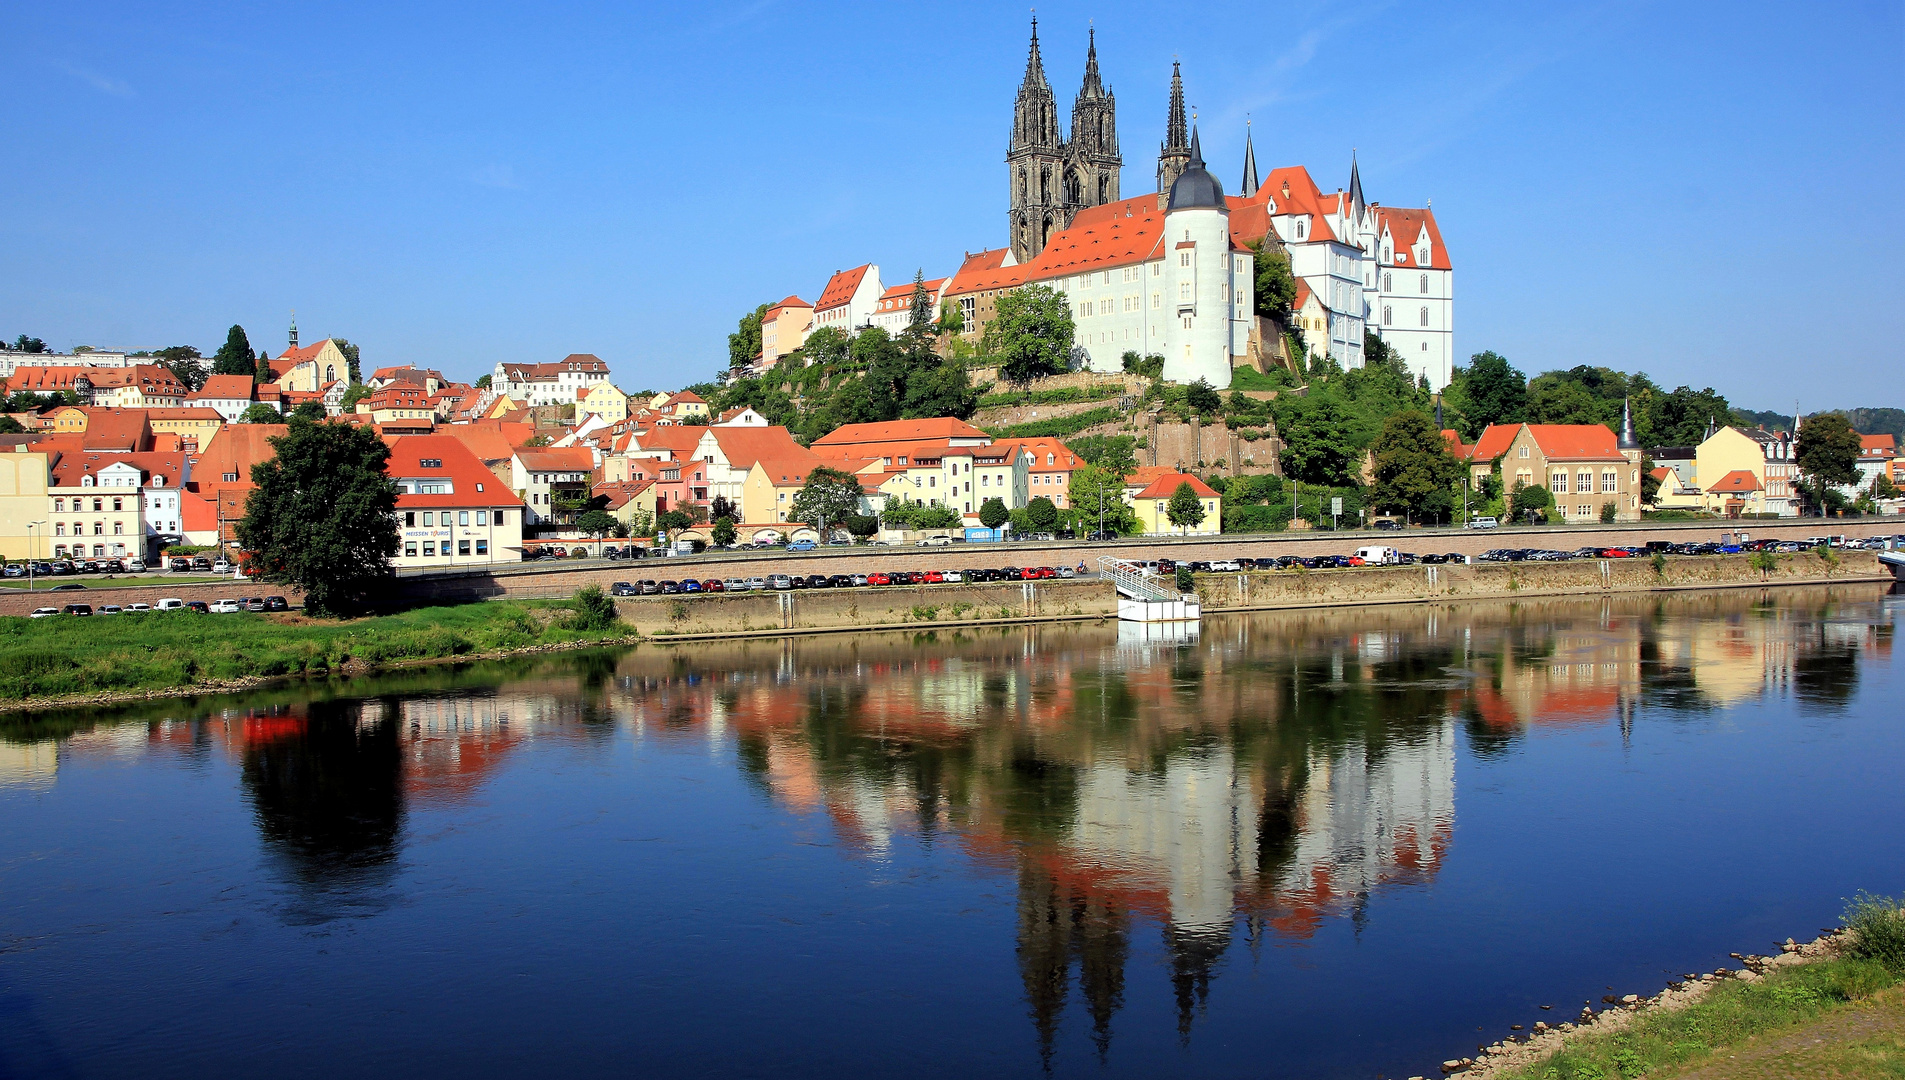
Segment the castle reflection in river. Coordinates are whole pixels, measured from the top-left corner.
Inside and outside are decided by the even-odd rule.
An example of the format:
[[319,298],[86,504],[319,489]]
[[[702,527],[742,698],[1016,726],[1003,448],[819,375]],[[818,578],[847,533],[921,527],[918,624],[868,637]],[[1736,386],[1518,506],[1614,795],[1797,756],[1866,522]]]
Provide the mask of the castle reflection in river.
[[373,913],[396,857],[408,808],[470,798],[527,743],[540,739],[732,746],[741,768],[779,808],[823,820],[858,857],[880,861],[902,844],[949,845],[1017,879],[1018,961],[1032,1020],[1048,1047],[1073,992],[1082,999],[1102,1048],[1122,1002],[1133,935],[1149,925],[1162,935],[1185,1038],[1229,949],[1305,938],[1334,916],[1363,919],[1372,893],[1433,881],[1454,834],[1458,741],[1480,754],[1505,753],[1542,724],[1610,724],[1627,737],[1638,722],[1674,722],[1771,692],[1828,710],[1852,696],[1862,654],[1890,653],[1892,625],[1835,616],[1841,601],[1871,602],[1873,590],[1809,588],[1411,608],[1338,610],[1211,618],[1193,643],[1122,642],[1114,628],[1075,625],[706,644],[406,676],[372,699],[298,699],[247,712],[92,727],[57,744],[0,744],[0,783],[53,783],[62,756],[225,753],[238,761],[262,831],[290,881],[308,893],[297,918]]

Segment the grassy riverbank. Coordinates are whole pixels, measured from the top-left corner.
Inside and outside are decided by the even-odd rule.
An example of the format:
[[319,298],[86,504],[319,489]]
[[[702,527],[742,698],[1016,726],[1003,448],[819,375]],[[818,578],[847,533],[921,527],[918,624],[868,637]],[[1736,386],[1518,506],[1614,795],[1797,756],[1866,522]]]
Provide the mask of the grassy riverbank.
[[629,634],[598,589],[574,601],[498,601],[419,609],[394,615],[339,621],[309,619],[299,615],[203,615],[185,611],[34,620],[0,618],[0,700],[169,689],[281,676],[326,674],[350,666],[520,650],[531,646],[608,640]]
[[1895,901],[1861,896],[1848,912],[1849,938],[1843,953],[1813,962],[1768,968],[1761,979],[1725,981],[1685,1008],[1644,1010],[1618,1031],[1578,1034],[1557,1051],[1531,1063],[1492,1073],[1492,1080],[1630,1080],[1641,1077],[1847,1076],[1905,1077],[1905,915]]

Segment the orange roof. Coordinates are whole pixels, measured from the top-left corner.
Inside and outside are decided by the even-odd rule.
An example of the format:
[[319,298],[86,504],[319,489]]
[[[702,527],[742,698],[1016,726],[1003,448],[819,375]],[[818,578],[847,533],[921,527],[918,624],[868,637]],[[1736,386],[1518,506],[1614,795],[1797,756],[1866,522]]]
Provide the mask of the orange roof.
[[1598,460],[1623,459],[1616,436],[1610,428],[1600,424],[1570,425],[1525,425],[1548,460]]
[[[1314,242],[1337,239],[1327,217],[1337,206],[1334,196],[1325,196],[1316,185],[1305,167],[1295,166],[1273,169],[1255,194],[1245,199],[1229,199],[1234,214],[1240,204],[1255,203],[1265,206],[1264,228],[1268,228],[1270,216],[1309,216],[1309,228],[1300,240],[1292,235],[1283,238],[1292,242]],[[1254,224],[1256,218],[1252,217],[1232,225],[1233,240],[1251,242],[1262,238],[1265,233],[1248,231],[1238,226],[1245,223]]]
[[818,458],[813,452],[795,443],[786,427],[748,427],[708,428],[732,467],[747,469],[756,461],[764,458],[801,460]]
[[1462,443],[1459,431],[1452,429],[1442,429],[1441,434],[1451,453],[1458,458],[1468,458],[1473,448],[1466,446]]
[[960,294],[993,287],[988,285],[972,285],[977,277],[993,275],[1002,268],[1005,257],[1009,254],[1009,248],[1001,248],[967,254],[960,267],[952,277],[950,283],[945,291],[947,295]]
[[1868,456],[1878,454],[1888,457],[1897,456],[1897,444],[1895,435],[1887,433],[1882,434],[1860,435],[1862,455]]
[[867,272],[871,267],[870,263],[849,270],[836,272],[832,275],[815,306],[817,310],[829,309],[847,304],[858,289]]
[[[193,477],[203,490],[225,483],[249,484],[251,466],[269,460],[275,456],[275,451],[268,442],[269,438],[286,434],[289,426],[272,424],[228,424],[220,427],[205,447],[195,467]],[[224,481],[223,476],[234,473],[237,481]]]
[[1158,477],[1148,486],[1136,494],[1133,498],[1168,498],[1174,494],[1180,485],[1188,483],[1199,498],[1218,498],[1217,493],[1197,477],[1187,473],[1167,472]]
[[1314,297],[1313,291],[1305,279],[1298,277],[1295,282],[1296,289],[1291,308],[1293,312],[1301,311]]
[[1762,486],[1757,477],[1750,470],[1735,470],[1727,474],[1714,484],[1708,487],[1708,492],[1719,493],[1746,493],[1762,490]]
[[1068,472],[1084,467],[1086,463],[1059,439],[1052,437],[1038,437],[1000,441],[987,449],[998,451],[1020,450],[1032,457],[1031,472]]
[[127,452],[142,450],[149,435],[146,410],[97,409],[89,411],[86,430],[79,436],[82,444],[87,450],[106,450]]
[[619,509],[643,492],[654,486],[654,481],[642,481],[594,484],[592,494],[596,496],[607,495],[608,501],[605,508],[611,510]]
[[519,448],[515,455],[527,471],[592,471],[594,467],[593,453],[588,449],[580,447],[553,448],[549,447]]
[[189,400],[198,400],[210,398],[239,400],[251,400],[253,396],[254,379],[250,376],[238,375],[215,374],[207,377],[200,389],[189,395]]
[[[876,309],[886,311],[909,306],[914,287],[914,282],[908,282],[890,287],[885,290]],[[929,294],[936,294],[946,278],[924,280],[923,285]]]
[[710,429],[704,425],[670,425],[664,424],[655,426],[647,430],[634,433],[633,445],[643,450],[665,450],[678,457],[691,454],[698,445],[702,436]]
[[141,411],[145,413],[148,419],[173,420],[222,421],[222,415],[212,408],[184,406],[175,407],[149,408]]
[[763,315],[764,319],[772,316],[784,309],[810,309],[814,306],[809,304],[796,295],[790,295],[773,306]]
[[1509,424],[1490,424],[1469,451],[1469,457],[1475,462],[1491,462],[1505,453],[1519,432],[1521,425]]
[[1415,267],[1414,248],[1419,237],[1426,231],[1431,244],[1429,269],[1453,269],[1432,210],[1374,206],[1379,233],[1387,230],[1393,241],[1394,264],[1398,267]]
[[280,369],[277,361],[286,361],[282,371],[288,371],[297,364],[314,359],[330,339],[326,338],[308,346],[286,349],[270,364],[274,378],[280,375]]
[[[512,493],[461,440],[442,434],[401,435],[387,440],[391,452],[385,469],[393,479],[449,478],[453,491],[447,494],[399,494],[398,508],[485,505],[522,505],[522,500]],[[433,461],[441,464],[425,466],[424,461]]]
[[803,459],[797,458],[781,458],[777,459],[763,459],[755,463],[766,475],[769,481],[775,486],[795,486],[804,484],[808,475],[813,469],[821,467],[835,467],[830,463],[814,458]]
[[813,447],[840,446],[869,443],[959,438],[976,438],[991,441],[984,432],[964,421],[950,417],[933,418],[844,425],[814,441]]

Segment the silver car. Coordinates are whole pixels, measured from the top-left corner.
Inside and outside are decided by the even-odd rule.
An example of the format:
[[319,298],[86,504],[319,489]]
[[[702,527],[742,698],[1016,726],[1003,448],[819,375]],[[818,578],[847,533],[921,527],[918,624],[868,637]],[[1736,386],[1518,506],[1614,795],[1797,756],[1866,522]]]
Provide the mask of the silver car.
[[757,576],[748,578],[745,583],[746,589],[750,591],[758,591],[766,589],[768,586],[766,579]]

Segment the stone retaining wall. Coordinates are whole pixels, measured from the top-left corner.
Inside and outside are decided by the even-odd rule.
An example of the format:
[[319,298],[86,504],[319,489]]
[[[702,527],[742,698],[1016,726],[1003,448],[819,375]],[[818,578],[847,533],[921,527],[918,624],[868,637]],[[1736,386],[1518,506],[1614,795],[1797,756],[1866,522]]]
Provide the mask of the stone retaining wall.
[[942,625],[1028,618],[1116,617],[1115,594],[1107,583],[1054,581],[1024,583],[812,590],[631,598],[617,601],[618,613],[643,635],[660,638],[684,635]]

